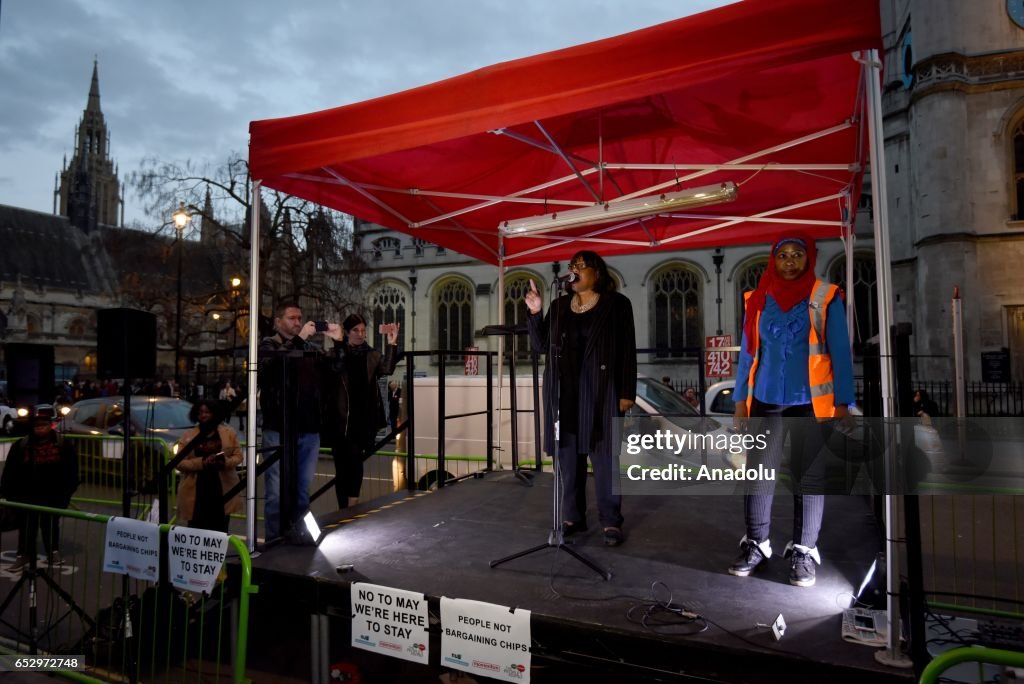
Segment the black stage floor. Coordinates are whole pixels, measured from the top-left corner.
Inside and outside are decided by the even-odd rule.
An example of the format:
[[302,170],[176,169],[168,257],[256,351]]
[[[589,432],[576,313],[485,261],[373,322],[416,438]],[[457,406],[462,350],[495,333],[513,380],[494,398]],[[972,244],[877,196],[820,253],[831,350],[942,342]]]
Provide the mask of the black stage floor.
[[[867,500],[860,497],[828,497],[820,548],[824,560],[812,589],[788,585],[788,563],[780,555],[790,535],[793,505],[789,496],[777,497],[772,541],[776,554],[764,569],[750,578],[735,578],[724,571],[735,556],[742,531],[742,502],[739,496],[633,496],[624,500],[626,543],[618,548],[605,548],[592,503],[591,530],[577,538],[573,547],[613,573],[608,582],[567,554],[550,548],[492,569],[488,562],[546,541],[551,524],[552,478],[539,474],[533,487],[525,487],[510,473],[494,473],[431,493],[397,496],[373,507],[365,506],[321,523],[338,522],[318,547],[276,546],[254,559],[254,579],[262,588],[255,598],[251,660],[255,666],[275,649],[286,648],[280,639],[285,624],[272,611],[307,611],[335,616],[330,628],[330,660],[361,657],[348,650],[348,586],[356,580],[426,593],[434,617],[441,595],[530,609],[533,617],[533,681],[549,681],[544,674],[576,669],[592,681],[832,682],[911,682],[912,673],[878,666],[872,648],[846,643],[840,637],[841,615],[879,549],[878,531]],[[699,623],[646,626],[640,622],[655,581],[665,585],[655,593],[707,618],[707,630]],[[309,666],[307,619],[286,655],[292,672]],[[766,627],[782,612],[789,629],[778,643]],[[437,625],[432,626],[432,652],[440,652]],[[338,573],[341,564],[354,565],[352,572]]]

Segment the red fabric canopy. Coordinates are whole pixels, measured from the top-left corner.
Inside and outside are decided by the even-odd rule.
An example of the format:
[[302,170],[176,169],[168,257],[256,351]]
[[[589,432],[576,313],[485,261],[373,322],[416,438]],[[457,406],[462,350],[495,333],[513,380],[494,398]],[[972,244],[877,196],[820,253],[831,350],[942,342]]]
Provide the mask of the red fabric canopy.
[[[820,237],[836,236],[856,205],[866,150],[863,71],[851,53],[881,46],[878,3],[825,0],[751,0],[611,38],[497,65],[403,92],[327,111],[250,123],[251,174],[263,184],[493,263],[517,264],[566,259],[579,248],[594,248],[606,255],[652,250],[672,250],[766,241],[789,221],[804,221],[800,229]],[[505,236],[501,258],[499,223],[506,220],[565,210],[586,203],[715,184],[729,180],[740,185],[738,201],[675,214],[528,236]]]

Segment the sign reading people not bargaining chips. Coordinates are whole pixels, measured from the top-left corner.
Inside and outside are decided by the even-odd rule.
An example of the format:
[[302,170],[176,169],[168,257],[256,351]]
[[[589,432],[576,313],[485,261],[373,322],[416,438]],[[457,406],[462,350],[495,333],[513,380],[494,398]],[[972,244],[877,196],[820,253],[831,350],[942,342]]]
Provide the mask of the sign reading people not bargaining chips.
[[159,526],[144,521],[121,517],[112,517],[107,524],[104,551],[103,570],[110,573],[125,574],[137,579],[154,581],[158,579],[160,543]]
[[528,683],[530,679],[531,653],[531,612],[483,602],[441,597],[442,650],[441,665],[505,681]]

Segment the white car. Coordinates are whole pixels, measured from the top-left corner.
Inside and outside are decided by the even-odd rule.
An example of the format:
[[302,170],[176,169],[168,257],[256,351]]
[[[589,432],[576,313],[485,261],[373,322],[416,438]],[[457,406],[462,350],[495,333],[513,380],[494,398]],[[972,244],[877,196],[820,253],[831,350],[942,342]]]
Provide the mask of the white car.
[[15,426],[18,418],[16,409],[6,405],[0,405],[0,430],[7,435],[13,435],[15,431]]
[[705,394],[705,407],[708,415],[717,417],[724,416],[729,416],[730,418],[734,415],[735,403],[732,397],[735,387],[735,380],[730,379],[713,384],[707,390]]
[[[626,416],[630,417],[642,417],[652,421],[656,429],[669,430],[675,432],[697,432],[706,434],[727,436],[731,430],[731,414],[727,422],[716,416],[703,417],[672,388],[654,379],[642,375],[637,378],[636,403]],[[708,456],[724,460],[729,466],[735,468],[742,467],[746,461],[746,452],[733,453],[725,450],[721,451],[708,452]],[[695,453],[687,460],[693,465],[700,465],[699,454]]]

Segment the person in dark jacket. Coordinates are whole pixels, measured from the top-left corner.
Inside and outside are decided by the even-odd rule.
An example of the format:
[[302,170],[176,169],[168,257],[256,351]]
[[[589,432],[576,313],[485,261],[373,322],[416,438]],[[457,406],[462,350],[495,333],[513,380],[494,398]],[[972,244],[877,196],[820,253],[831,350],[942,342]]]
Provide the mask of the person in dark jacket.
[[[587,250],[574,254],[569,267],[576,277],[571,284],[573,295],[558,297],[547,316],[542,317],[543,303],[533,281],[524,299],[529,311],[528,326],[534,350],[547,353],[549,339],[557,344],[557,383],[553,377],[555,361],[549,357],[545,372],[545,451],[556,457],[563,482],[563,531],[568,536],[587,528],[585,492],[588,456],[593,466],[599,517],[606,545],[615,546],[625,541],[622,531],[621,497],[613,493],[614,479],[617,475],[617,442],[614,429],[614,419],[622,416],[634,404],[637,384],[635,331],[631,302],[617,291],[603,259],[594,252]],[[557,412],[558,428],[553,425]]]
[[[13,501],[55,508],[67,508],[79,482],[77,456],[71,443],[65,440],[53,429],[54,413],[51,407],[37,407],[32,420],[31,433],[14,444],[10,449],[0,482],[0,497]],[[59,548],[59,517],[28,512],[23,515],[19,529],[17,556],[15,563],[7,569],[11,572],[21,572],[30,561],[30,556],[35,546],[35,538],[41,527],[43,544],[49,564],[53,566],[61,563]]]
[[377,380],[392,373],[398,360],[397,343],[399,323],[381,325],[380,330],[387,338],[383,355],[366,342],[367,322],[360,314],[351,314],[343,322],[344,340],[334,346],[335,353],[325,390],[325,431],[335,465],[335,490],[340,510],[358,502],[363,476],[363,463],[373,452],[374,440],[379,429],[387,425]]
[[[280,461],[275,462],[265,471],[265,539],[273,539],[290,530],[296,530],[309,505],[309,489],[314,477],[319,452],[322,408],[320,386],[324,360],[322,350],[313,347],[307,340],[317,332],[314,321],[304,321],[301,308],[294,302],[281,302],[275,309],[275,334],[262,340],[260,346],[259,384],[262,413],[262,444],[263,448],[281,446],[285,417],[290,420],[288,427],[296,442],[296,468],[295,517],[289,521],[280,521]],[[324,333],[335,339],[340,337],[340,326],[332,322]],[[301,358],[290,359],[288,354],[293,354]]]

